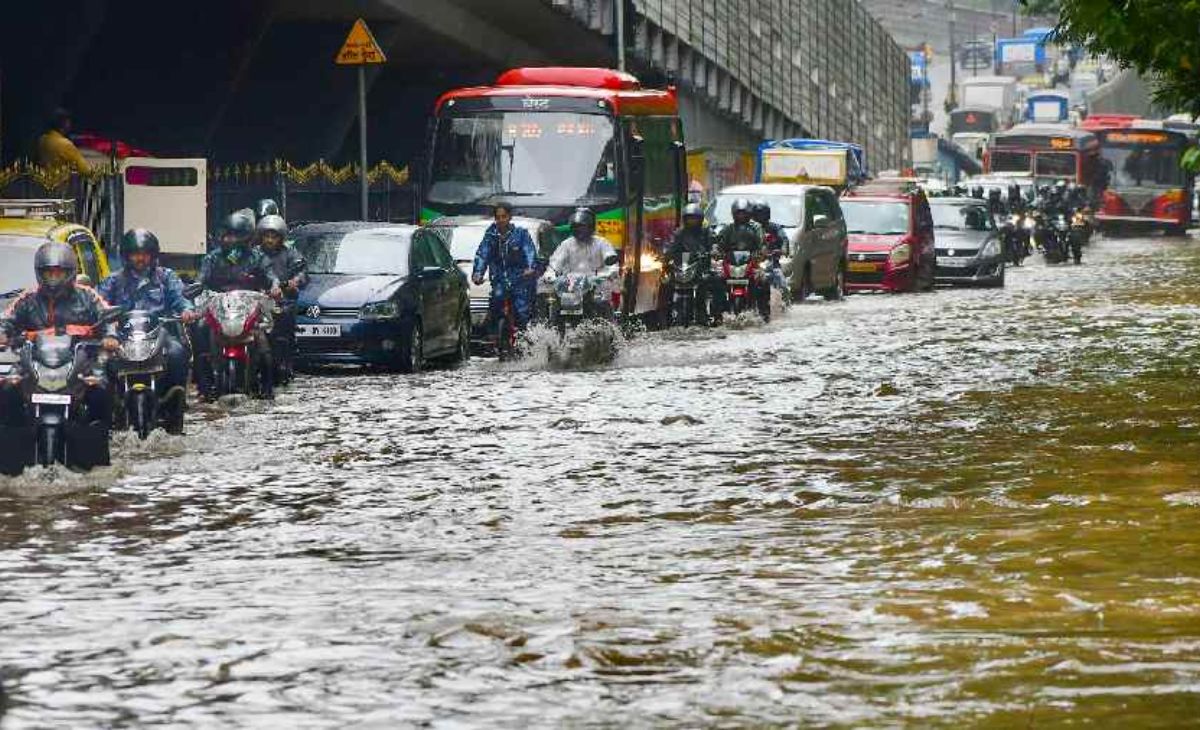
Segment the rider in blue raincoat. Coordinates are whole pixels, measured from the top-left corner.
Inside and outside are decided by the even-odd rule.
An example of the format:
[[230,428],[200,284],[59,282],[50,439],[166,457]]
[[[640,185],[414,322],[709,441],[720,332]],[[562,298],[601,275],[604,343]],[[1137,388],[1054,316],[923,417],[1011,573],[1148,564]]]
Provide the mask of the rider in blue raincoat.
[[494,207],[495,222],[488,228],[478,249],[474,261],[472,280],[477,286],[483,283],[485,273],[490,274],[491,292],[489,311],[489,320],[494,321],[502,314],[505,298],[511,298],[516,327],[524,328],[531,318],[536,294],[536,247],[528,231],[512,224],[512,205],[506,202],[499,202]]

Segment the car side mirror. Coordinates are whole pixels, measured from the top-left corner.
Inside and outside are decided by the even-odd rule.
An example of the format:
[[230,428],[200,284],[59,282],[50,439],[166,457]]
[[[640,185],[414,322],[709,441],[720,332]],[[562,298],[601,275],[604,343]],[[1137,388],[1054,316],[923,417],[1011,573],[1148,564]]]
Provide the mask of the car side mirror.
[[830,223],[830,220],[828,216],[819,214],[812,217],[812,229],[823,229],[828,227]]

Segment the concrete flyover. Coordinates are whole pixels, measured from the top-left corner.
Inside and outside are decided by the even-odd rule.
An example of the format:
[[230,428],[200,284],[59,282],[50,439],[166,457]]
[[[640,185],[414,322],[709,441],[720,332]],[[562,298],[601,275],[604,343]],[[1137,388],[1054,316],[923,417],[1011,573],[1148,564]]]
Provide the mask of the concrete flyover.
[[[330,61],[354,17],[365,17],[390,57],[388,66],[372,70],[369,109],[373,156],[404,162],[420,151],[426,116],[437,93],[456,86],[490,81],[504,67],[544,64],[615,65],[615,0],[238,0],[168,3],[151,0],[63,0],[57,3],[20,3],[9,19],[24,32],[10,35],[0,52],[3,156],[10,160],[28,151],[42,118],[57,105],[74,109],[78,128],[96,131],[163,154],[202,154],[216,160],[350,159],[356,150],[354,77]],[[630,70],[663,83],[670,76],[678,80],[689,145],[749,149],[763,138],[802,134],[861,141],[877,169],[899,166],[907,152],[907,62],[900,48],[855,0],[625,0]],[[75,33],[62,33],[62,17],[76,18]]]

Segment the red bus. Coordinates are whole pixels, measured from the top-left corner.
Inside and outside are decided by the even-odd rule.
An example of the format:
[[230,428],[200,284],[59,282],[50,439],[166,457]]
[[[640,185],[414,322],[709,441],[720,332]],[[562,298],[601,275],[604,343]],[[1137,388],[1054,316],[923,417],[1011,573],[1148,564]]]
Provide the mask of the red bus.
[[1195,143],[1187,133],[1163,128],[1151,122],[1134,122],[1127,128],[1097,130],[1103,164],[1107,172],[1107,185],[1096,218],[1101,228],[1109,230],[1123,226],[1160,228],[1173,235],[1183,235],[1191,221],[1194,176],[1181,169],[1181,157]]
[[1063,179],[1086,186],[1097,196],[1103,187],[1103,180],[1099,141],[1093,133],[1054,124],[1020,124],[1007,131],[993,135],[985,162],[985,173],[1030,177],[1038,183],[1051,183]]
[[517,214],[551,221],[559,241],[569,235],[566,222],[575,207],[588,206],[598,215],[598,231],[621,253],[624,282],[619,309],[625,314],[646,316],[660,312],[661,252],[678,224],[686,196],[686,151],[675,89],[644,89],[634,75],[602,68],[543,67],[514,69],[501,74],[493,85],[452,90],[442,95],[435,105],[422,186],[422,224],[443,216],[490,215],[495,201],[511,201]]

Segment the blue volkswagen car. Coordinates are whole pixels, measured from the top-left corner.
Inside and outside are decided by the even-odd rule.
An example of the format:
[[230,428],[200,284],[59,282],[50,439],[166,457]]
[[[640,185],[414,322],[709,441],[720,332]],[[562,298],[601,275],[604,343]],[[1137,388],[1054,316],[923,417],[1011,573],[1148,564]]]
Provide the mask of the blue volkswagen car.
[[304,225],[291,232],[292,244],[306,258],[311,279],[297,299],[297,363],[303,365],[342,363],[380,366],[404,372],[417,372],[436,357],[460,363],[469,357],[471,322],[467,282],[440,237],[428,229],[411,225],[361,222],[339,222]]

